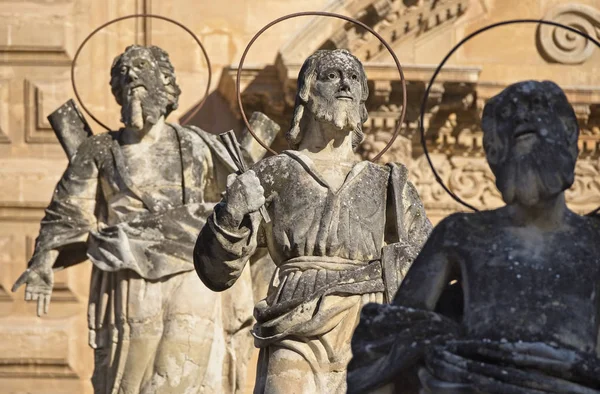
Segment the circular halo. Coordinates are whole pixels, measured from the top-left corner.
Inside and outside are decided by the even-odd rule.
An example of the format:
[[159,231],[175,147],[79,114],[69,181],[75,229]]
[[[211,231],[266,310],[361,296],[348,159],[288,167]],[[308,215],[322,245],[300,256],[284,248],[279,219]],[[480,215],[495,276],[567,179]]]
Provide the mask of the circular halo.
[[402,88],[403,101],[401,113],[392,137],[388,143],[371,161],[377,161],[391,146],[397,137],[404,122],[406,111],[407,100],[406,83],[400,62],[392,49],[382,36],[365,24],[353,18],[334,13],[318,11],[308,11],[289,14],[274,20],[258,31],[248,44],[244,51],[239,63],[236,80],[236,90],[238,106],[244,122],[247,129],[259,144],[268,151],[274,155],[278,154],[260,139],[253,131],[244,112],[241,96],[240,83],[242,70],[245,58],[251,46],[261,34],[274,25],[285,20],[301,16],[324,16],[342,19],[360,26],[372,34],[385,46],[392,56],[398,69],[400,75]]
[[206,90],[203,98],[192,112],[181,121],[182,125],[186,124],[201,108],[207,99],[210,88],[212,73],[210,61],[209,57],[204,47],[196,35],[188,28],[184,25],[170,18],[158,15],[150,14],[132,14],[111,20],[103,24],[90,33],[83,41],[78,48],[73,59],[71,67],[71,82],[74,93],[82,109],[98,124],[108,131],[112,130],[99,120],[87,109],[80,96],[75,83],[75,68],[78,57],[85,44],[99,31],[108,26],[120,21],[133,18],[153,18],[163,20],[179,26],[189,34],[196,42],[202,51],[207,63],[208,73],[208,78]]
[[[600,48],[600,42],[586,34],[572,27],[556,22],[544,20],[532,19],[515,19],[513,20],[506,20],[485,26],[475,31],[464,38],[450,50],[436,69],[430,80],[421,104],[419,128],[420,128],[421,144],[430,167],[436,180],[441,186],[455,201],[472,210],[478,213],[478,209],[464,201],[450,190],[444,183],[434,167],[427,148],[425,138],[425,132],[423,122],[425,114],[427,100],[432,86],[437,76],[451,55],[458,50],[461,46],[472,38],[486,31],[500,26],[514,24],[531,23],[549,25],[566,29],[583,37],[593,42],[596,46]],[[591,213],[600,212],[599,208]]]

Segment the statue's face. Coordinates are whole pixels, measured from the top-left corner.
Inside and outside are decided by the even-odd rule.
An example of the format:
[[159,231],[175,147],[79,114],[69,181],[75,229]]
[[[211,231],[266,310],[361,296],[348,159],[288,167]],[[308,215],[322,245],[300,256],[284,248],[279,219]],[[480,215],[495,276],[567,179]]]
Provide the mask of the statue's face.
[[336,128],[345,131],[353,130],[362,123],[360,114],[362,91],[361,77],[362,71],[357,61],[342,53],[332,53],[318,60],[316,67],[316,78],[311,87],[307,104],[309,111],[314,114],[316,119],[334,124]]
[[484,144],[489,163],[497,179],[497,185],[506,203],[518,202],[528,206],[556,195],[569,187],[574,181],[574,169],[577,156],[575,116],[563,116],[573,111],[561,92],[560,97],[548,89],[559,89],[556,85],[545,82],[528,81],[512,85],[494,98],[493,109],[484,111]]
[[126,126],[137,129],[141,129],[147,124],[155,124],[161,116],[165,114],[167,102],[165,98],[164,77],[161,73],[157,63],[149,49],[141,47],[129,50],[122,56],[120,68],[121,100],[121,111],[122,121]]

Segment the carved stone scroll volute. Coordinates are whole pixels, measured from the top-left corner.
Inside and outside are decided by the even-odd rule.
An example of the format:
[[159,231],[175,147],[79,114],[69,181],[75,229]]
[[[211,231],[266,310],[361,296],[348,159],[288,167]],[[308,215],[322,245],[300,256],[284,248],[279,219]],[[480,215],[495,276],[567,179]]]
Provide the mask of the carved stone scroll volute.
[[[579,64],[584,62],[591,57],[596,46],[593,42],[575,33],[562,28],[548,25],[541,25],[538,30],[539,47],[542,54],[552,61],[565,64]],[[594,38],[600,38],[600,10],[583,4],[564,4],[551,9],[542,19],[557,22],[577,29]]]

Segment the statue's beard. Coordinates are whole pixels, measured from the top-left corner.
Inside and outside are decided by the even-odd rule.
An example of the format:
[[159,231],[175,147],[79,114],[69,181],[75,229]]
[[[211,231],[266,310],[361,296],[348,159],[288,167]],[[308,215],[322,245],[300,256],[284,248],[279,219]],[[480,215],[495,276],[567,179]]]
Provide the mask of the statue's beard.
[[362,122],[360,111],[360,106],[353,101],[347,100],[342,100],[335,98],[327,98],[319,96],[314,96],[308,99],[307,106],[308,110],[312,113],[316,120],[333,124],[338,129],[344,131],[354,131],[361,128]]
[[131,86],[124,89],[126,95],[123,101],[121,112],[122,122],[128,127],[139,130],[143,129],[147,125],[153,125],[157,123],[161,116],[165,115],[168,99],[165,92],[161,90],[161,94],[151,96],[144,85]]
[[496,184],[502,195],[504,201],[508,204],[517,203],[527,206],[532,206],[540,202],[554,197],[571,186],[574,180],[575,159],[567,148],[566,143],[555,142],[549,142],[539,138],[528,154],[515,157],[509,154],[508,160],[497,166],[496,175]]

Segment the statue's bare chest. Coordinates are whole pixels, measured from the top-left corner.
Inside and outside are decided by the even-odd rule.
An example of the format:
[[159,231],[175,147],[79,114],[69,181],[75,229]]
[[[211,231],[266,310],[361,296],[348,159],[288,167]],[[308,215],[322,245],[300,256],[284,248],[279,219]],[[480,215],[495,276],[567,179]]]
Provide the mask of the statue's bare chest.
[[[520,237],[509,229],[497,229],[484,235],[473,236],[473,238],[487,237],[486,243],[476,239],[469,239],[465,246],[471,247],[461,248],[466,259],[464,269],[473,282],[481,284],[482,290],[486,288],[494,289],[500,286],[505,290],[511,288],[516,289],[527,288],[540,297],[549,296],[557,291],[591,296],[599,279],[600,263],[600,249],[593,242],[593,237],[583,231],[572,230],[527,237]],[[577,283],[578,285],[565,287],[565,283]]]
[[122,150],[125,163],[128,174],[134,184],[141,188],[146,188],[154,186],[177,184],[181,184],[182,174],[182,170],[181,157],[178,142],[174,138],[165,138],[151,145],[135,144],[122,146]]
[[575,340],[570,344],[582,348],[595,337],[599,320],[598,311],[600,291],[600,241],[596,233],[571,227],[566,230],[541,234],[517,234],[509,228],[498,228],[477,234],[472,233],[460,248],[460,262],[465,294],[465,322],[472,332],[483,335],[494,333],[506,335],[518,332],[524,339],[547,335],[553,336],[559,330],[570,333]]

